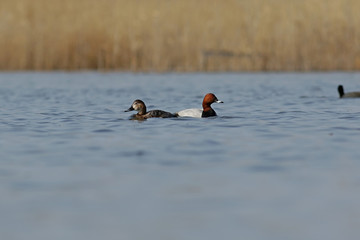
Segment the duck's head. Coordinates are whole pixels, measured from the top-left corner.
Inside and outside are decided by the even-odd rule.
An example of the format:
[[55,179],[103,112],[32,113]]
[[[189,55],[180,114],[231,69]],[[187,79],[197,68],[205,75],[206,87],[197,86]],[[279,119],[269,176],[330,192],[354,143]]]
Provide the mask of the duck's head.
[[145,103],[141,100],[138,99],[134,101],[129,109],[125,110],[125,112],[133,111],[134,110],[139,112],[139,114],[143,114],[146,113],[146,108]]
[[338,88],[338,90],[340,98],[343,97],[344,93],[344,89],[342,85],[339,85]]
[[223,103],[223,101],[218,100],[216,96],[212,93],[207,93],[209,94],[206,94],[203,100],[203,106],[209,106],[213,103],[215,102],[216,103]]

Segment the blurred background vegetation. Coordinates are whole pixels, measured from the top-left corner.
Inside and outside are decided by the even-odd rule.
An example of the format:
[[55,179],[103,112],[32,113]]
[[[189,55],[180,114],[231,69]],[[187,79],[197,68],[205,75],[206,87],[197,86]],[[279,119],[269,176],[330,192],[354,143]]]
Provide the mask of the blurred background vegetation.
[[78,70],[82,69],[136,71],[317,71],[340,70],[360,70],[360,0],[101,0],[2,0],[0,7],[0,70]]

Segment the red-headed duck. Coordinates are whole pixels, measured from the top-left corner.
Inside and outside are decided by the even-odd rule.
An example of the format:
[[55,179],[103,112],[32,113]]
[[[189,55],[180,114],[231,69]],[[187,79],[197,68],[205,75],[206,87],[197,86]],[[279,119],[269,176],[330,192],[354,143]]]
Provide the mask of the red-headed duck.
[[360,98],[360,92],[352,92],[346,93],[345,94],[344,89],[342,85],[339,85],[338,88],[338,90],[340,98]]
[[153,117],[160,118],[166,118],[175,117],[175,115],[169,112],[164,111],[160,110],[153,110],[146,112],[146,108],[145,103],[141,100],[138,99],[134,101],[129,109],[125,110],[125,112],[134,111],[132,110],[138,111],[138,113],[131,116],[130,120],[143,120],[149,118],[155,118]]
[[216,112],[211,108],[211,104],[215,102],[216,103],[223,103],[223,102],[218,100],[216,96],[212,93],[209,93],[205,95],[202,105],[203,109],[186,109],[178,112],[174,115],[181,117],[189,117],[204,118],[208,117],[217,116]]

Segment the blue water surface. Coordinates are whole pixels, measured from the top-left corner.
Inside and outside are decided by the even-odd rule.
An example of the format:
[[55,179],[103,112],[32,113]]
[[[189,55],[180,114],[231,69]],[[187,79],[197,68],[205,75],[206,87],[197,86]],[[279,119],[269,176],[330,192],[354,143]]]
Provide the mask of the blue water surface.
[[[0,227],[1,239],[53,240],[144,239],[164,240],[259,239],[275,240],[284,239],[357,239],[360,234],[360,99],[338,99],[337,84],[344,84],[345,91],[360,90],[360,73],[231,73],[147,74],[80,72],[71,73],[57,72],[38,73],[24,72],[20,73],[0,73]],[[136,98],[142,99],[149,109],[160,109],[173,112],[188,108],[201,108],[202,96],[211,91],[225,104],[212,104],[219,117],[203,119],[183,118],[129,121],[130,113],[124,112]]]

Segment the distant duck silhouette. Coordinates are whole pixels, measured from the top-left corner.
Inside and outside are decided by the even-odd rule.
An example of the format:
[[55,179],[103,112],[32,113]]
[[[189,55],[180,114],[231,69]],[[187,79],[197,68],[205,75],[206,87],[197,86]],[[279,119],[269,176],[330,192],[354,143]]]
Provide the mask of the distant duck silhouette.
[[125,112],[134,111],[132,110],[138,111],[138,113],[131,116],[130,120],[144,120],[148,118],[168,118],[175,117],[175,115],[169,112],[164,111],[160,110],[153,110],[146,112],[146,108],[145,103],[141,100],[138,99],[134,101],[129,109],[125,110]]
[[203,118],[217,116],[216,112],[211,108],[211,104],[214,103],[223,103],[222,101],[218,100],[216,96],[212,93],[209,93],[205,95],[202,105],[203,109],[188,109],[182,110],[174,114],[179,117],[188,117]]
[[346,93],[345,94],[344,89],[342,85],[339,85],[338,88],[338,90],[340,98],[360,98],[360,92],[352,92]]

